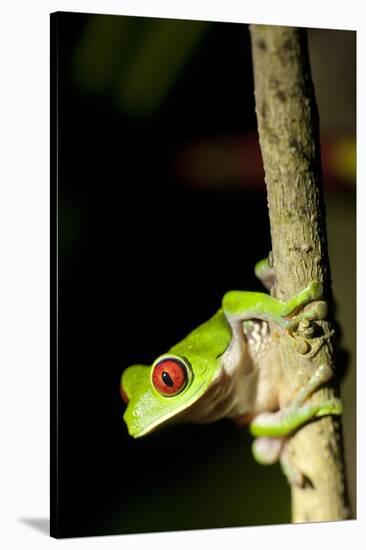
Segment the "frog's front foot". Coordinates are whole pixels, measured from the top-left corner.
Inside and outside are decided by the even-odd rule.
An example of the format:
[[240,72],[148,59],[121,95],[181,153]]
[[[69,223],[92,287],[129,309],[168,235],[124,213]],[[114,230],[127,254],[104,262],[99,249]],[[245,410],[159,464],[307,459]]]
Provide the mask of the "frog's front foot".
[[327,339],[324,335],[319,334],[321,328],[313,321],[319,321],[325,319],[327,315],[327,303],[324,301],[317,301],[307,305],[299,314],[285,320],[285,334],[291,339],[295,346],[297,352],[307,358],[311,358],[315,356],[321,348]]
[[328,340],[331,333],[325,334],[322,328],[316,323],[307,319],[301,319],[295,330],[287,331],[286,334],[293,344],[297,352],[305,358],[310,359],[314,357]]
[[302,309],[300,313],[286,319],[285,322],[285,327],[290,333],[298,327],[302,321],[316,321],[325,319],[328,311],[327,304],[325,301],[317,301],[310,304]]

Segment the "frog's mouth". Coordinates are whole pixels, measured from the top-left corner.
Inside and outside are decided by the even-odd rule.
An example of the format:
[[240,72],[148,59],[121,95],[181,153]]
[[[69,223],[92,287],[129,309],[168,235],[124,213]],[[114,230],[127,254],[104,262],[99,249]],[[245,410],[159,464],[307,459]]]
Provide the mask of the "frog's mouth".
[[[147,391],[138,401],[128,401],[128,405],[124,415],[124,419],[127,425],[129,435],[135,438],[140,438],[152,432],[157,428],[161,426],[174,417],[174,423],[184,422],[186,415],[189,416],[189,409],[201,399],[204,387],[211,383],[203,382],[185,402],[180,405],[172,404],[168,411],[164,410],[159,411],[160,407],[165,409],[172,397],[167,397],[166,402],[157,407],[152,406],[151,410],[155,409],[154,419],[146,424],[139,414],[139,409],[145,409],[141,405],[151,400],[151,394],[152,390]],[[130,413],[130,407],[134,412]]]

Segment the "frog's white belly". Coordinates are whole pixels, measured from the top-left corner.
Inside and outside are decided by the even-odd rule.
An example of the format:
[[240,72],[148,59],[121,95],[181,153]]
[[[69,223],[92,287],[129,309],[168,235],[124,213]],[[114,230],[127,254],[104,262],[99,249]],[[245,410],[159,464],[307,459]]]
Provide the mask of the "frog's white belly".
[[221,358],[222,364],[215,377],[203,396],[184,414],[185,419],[195,422],[204,423],[213,422],[222,418],[236,418],[249,413],[256,413],[273,410],[278,406],[278,389],[277,385],[278,375],[277,347],[269,331],[268,326],[264,329],[261,323],[251,323],[246,333],[241,333],[240,337],[233,337],[231,344]]

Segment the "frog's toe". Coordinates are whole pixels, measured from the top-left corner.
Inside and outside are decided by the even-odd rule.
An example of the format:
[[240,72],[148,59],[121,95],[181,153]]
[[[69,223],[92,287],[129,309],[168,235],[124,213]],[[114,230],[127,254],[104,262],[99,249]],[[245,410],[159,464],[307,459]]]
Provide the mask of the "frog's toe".
[[310,321],[313,320],[322,320],[326,318],[327,314],[327,303],[324,301],[319,301],[313,304],[309,308],[306,313],[304,313],[303,319],[306,319]]
[[287,448],[285,448],[280,457],[280,462],[282,470],[291,486],[296,486],[300,488],[304,488],[306,484],[307,479],[303,473],[292,461],[288,453]]
[[319,409],[316,414],[317,417],[328,415],[342,415],[343,413],[343,404],[340,398],[333,398],[320,404]]
[[266,465],[272,464],[278,461],[280,457],[284,444],[284,438],[259,437],[254,440],[252,446],[252,453],[255,459],[258,463]]
[[312,281],[307,288],[310,298],[313,300],[319,299],[323,294],[323,286],[320,282],[316,281]]

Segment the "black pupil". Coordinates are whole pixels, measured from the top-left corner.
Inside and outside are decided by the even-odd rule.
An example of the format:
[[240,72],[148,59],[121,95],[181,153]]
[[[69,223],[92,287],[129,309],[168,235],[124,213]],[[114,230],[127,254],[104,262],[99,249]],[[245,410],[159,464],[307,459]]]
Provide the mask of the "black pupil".
[[174,383],[170,376],[168,372],[163,371],[162,375],[162,379],[165,384],[170,387],[172,387]]

